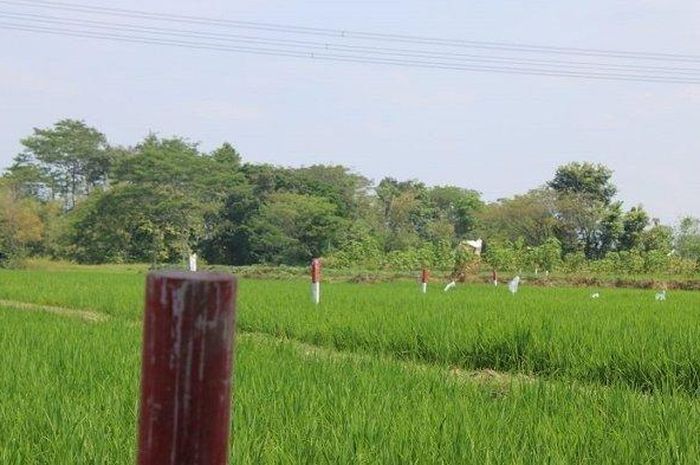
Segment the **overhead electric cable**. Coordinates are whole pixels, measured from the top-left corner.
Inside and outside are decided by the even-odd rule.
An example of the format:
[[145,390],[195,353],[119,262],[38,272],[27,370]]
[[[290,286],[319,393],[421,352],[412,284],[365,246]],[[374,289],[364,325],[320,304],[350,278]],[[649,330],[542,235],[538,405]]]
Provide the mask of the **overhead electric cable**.
[[111,16],[119,16],[150,20],[211,25],[222,27],[244,28],[292,34],[319,35],[338,38],[401,42],[428,45],[439,45],[455,47],[482,48],[492,50],[502,50],[535,53],[547,53],[622,58],[648,60],[677,61],[700,62],[700,55],[672,53],[648,52],[572,47],[550,46],[510,42],[463,40],[407,35],[296,26],[259,22],[212,18],[197,16],[149,12],[122,8],[102,7],[73,3],[38,0],[0,0],[0,4],[17,5],[28,7],[50,9]]
[[686,84],[700,84],[700,79],[667,77],[613,73],[602,73],[571,71],[553,71],[534,68],[527,68],[502,66],[462,65],[437,61],[431,61],[379,58],[357,55],[293,51],[278,48],[243,46],[225,46],[214,43],[168,39],[158,39],[150,37],[96,32],[52,27],[32,26],[24,24],[0,22],[0,28],[29,32],[78,37],[103,39],[121,42],[174,46],[178,47],[231,52],[238,52],[262,55],[282,56],[296,58],[311,58],[316,60],[389,65],[435,69],[491,72],[526,75],[569,77],[579,77],[589,79],[597,79]]
[[23,13],[0,11],[0,18],[19,19],[32,25],[36,23],[67,25],[101,29],[123,32],[137,32],[160,36],[176,36],[190,38],[201,38],[225,42],[280,46],[286,48],[310,47],[318,50],[329,51],[338,51],[376,55],[380,57],[438,59],[459,63],[492,63],[514,65],[533,65],[538,67],[553,68],[563,65],[570,68],[581,68],[585,70],[591,67],[593,71],[627,71],[633,73],[677,74],[698,75],[700,69],[696,68],[622,64],[602,62],[531,59],[527,59],[498,56],[478,55],[455,52],[444,53],[427,50],[413,50],[400,48],[372,47],[288,39],[281,39],[225,33],[215,33],[186,29],[185,30],[159,27],[107,22],[85,19],[78,19]]

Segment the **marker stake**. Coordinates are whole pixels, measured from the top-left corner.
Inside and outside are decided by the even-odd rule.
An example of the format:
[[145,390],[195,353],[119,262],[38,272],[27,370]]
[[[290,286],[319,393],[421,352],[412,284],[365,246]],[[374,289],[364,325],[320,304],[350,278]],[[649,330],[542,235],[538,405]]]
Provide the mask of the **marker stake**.
[[314,304],[320,304],[320,290],[321,270],[321,266],[320,259],[316,258],[311,261],[311,290],[312,300]]

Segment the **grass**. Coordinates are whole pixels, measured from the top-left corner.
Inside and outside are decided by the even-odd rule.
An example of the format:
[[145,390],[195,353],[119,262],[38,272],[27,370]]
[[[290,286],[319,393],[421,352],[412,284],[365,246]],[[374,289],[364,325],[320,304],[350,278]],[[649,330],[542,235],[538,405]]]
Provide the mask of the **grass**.
[[[302,281],[242,280],[240,292],[238,323],[240,330],[265,333],[337,349],[388,355],[397,358],[474,369],[488,368],[500,371],[519,372],[555,379],[567,379],[609,385],[620,384],[645,392],[661,391],[696,396],[700,395],[700,294],[689,291],[672,291],[667,302],[655,302],[653,290],[602,290],[600,299],[590,299],[591,290],[579,288],[531,288],[526,285],[513,297],[505,289],[482,285],[462,286],[447,294],[433,285],[428,295],[420,295],[412,282],[369,284],[334,283],[323,286],[323,302],[318,309],[310,303],[308,284]],[[0,299],[97,311],[125,320],[139,321],[143,306],[144,273],[99,272],[89,271],[56,272],[35,271],[1,272]]]
[[[626,388],[597,388],[536,380],[523,383],[492,384],[465,380],[437,366],[418,366],[385,358],[343,355],[268,336],[242,334],[238,341],[231,457],[234,464],[287,463],[339,464],[472,463],[486,464],[577,463],[694,463],[700,452],[697,436],[700,412],[695,400],[667,395],[646,396]],[[140,334],[139,326],[119,321],[92,323],[52,315],[0,310],[0,323],[9,337],[0,338],[0,364],[5,368],[0,379],[0,464],[129,464],[134,462]]]

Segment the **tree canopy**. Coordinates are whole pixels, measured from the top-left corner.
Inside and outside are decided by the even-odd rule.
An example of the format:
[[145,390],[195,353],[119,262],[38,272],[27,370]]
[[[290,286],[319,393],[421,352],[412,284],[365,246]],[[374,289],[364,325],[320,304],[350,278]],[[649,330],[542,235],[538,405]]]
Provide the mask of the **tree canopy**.
[[588,260],[628,260],[629,254],[648,254],[700,261],[700,224],[696,218],[684,218],[675,229],[658,223],[640,204],[628,209],[617,198],[610,168],[582,161],[558,167],[550,181],[523,194],[487,203],[476,190],[461,186],[429,186],[417,179],[399,180],[388,176],[376,182],[342,165],[287,167],[247,162],[228,141],[208,153],[187,139],[150,134],[133,146],[113,146],[101,131],[81,121],[65,119],[48,128],[38,128],[21,141],[23,149],[0,179],[0,264],[28,254],[45,255],[90,263],[117,262],[177,262],[193,251],[210,263],[244,265],[257,263],[301,264],[318,255],[343,266],[408,268],[420,263],[443,265],[455,259],[455,247],[464,239],[484,238],[487,255],[496,267],[527,263],[542,270]]

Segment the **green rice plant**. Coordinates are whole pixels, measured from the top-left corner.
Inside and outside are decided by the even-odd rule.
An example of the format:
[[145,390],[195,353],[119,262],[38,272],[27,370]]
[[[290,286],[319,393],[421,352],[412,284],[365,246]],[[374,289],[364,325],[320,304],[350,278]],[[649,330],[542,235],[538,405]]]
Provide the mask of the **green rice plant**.
[[[303,281],[241,280],[239,297],[239,330],[264,333],[337,349],[388,355],[399,359],[472,369],[489,369],[611,385],[620,384],[645,392],[661,391],[696,396],[700,390],[700,293],[673,290],[666,302],[655,302],[653,290],[604,290],[600,299],[590,299],[591,291],[580,288],[535,288],[524,285],[516,295],[510,295],[504,287],[466,285],[445,294],[434,284],[427,295],[421,295],[412,283],[387,283],[368,285],[345,283],[332,283],[323,285],[321,306],[310,302],[308,283]],[[0,299],[24,301],[100,311],[124,321],[139,321],[142,313],[144,275],[139,273],[87,272],[5,272],[0,272]]]
[[[480,377],[473,373],[372,355],[336,351],[270,336],[241,333],[237,342],[231,458],[233,464],[404,464],[409,463],[444,464],[467,463],[492,464],[572,463],[608,464],[631,463],[677,464],[696,463],[700,453],[699,433],[700,407],[695,399],[663,393],[648,395],[623,387],[605,387],[524,377]],[[132,464],[135,460],[135,447],[141,325],[117,319],[99,323],[88,323],[55,315],[0,309],[0,393],[0,463],[9,465],[70,464]]]

